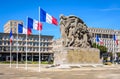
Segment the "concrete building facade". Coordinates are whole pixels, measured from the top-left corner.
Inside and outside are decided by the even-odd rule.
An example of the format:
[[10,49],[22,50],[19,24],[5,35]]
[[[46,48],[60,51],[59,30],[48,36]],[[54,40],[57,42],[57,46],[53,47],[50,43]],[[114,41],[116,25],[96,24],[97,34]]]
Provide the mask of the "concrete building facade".
[[11,28],[12,30],[13,33],[17,33],[18,31],[18,24],[24,24],[22,23],[24,22],[15,20],[11,20],[7,22],[4,26],[4,33],[9,33]]
[[[18,34],[18,40],[17,38],[17,34],[13,34],[13,41],[11,46],[12,58],[13,61],[16,61],[17,49],[18,51],[19,62],[20,61],[21,61],[25,60],[26,52],[26,44],[27,46],[27,48],[28,60],[33,61],[38,61],[39,55],[39,36],[37,35],[32,35],[28,36],[27,40],[27,45],[26,43],[26,35],[24,34]],[[49,56],[53,56],[52,45],[53,36],[43,35],[41,35],[40,47],[41,59],[43,61],[47,61],[49,57]],[[0,59],[1,61],[5,61],[10,59],[10,46],[9,37],[9,33],[0,33]],[[17,39],[18,41],[18,50],[17,47]]]
[[[88,28],[89,32],[91,33],[93,38],[92,39],[93,42],[96,43],[96,36],[100,36],[98,37],[103,41],[103,45],[107,47],[108,48],[108,52],[120,52],[120,30],[113,30],[109,29],[95,28]],[[118,46],[113,39],[113,35],[115,34],[117,39],[118,39]]]

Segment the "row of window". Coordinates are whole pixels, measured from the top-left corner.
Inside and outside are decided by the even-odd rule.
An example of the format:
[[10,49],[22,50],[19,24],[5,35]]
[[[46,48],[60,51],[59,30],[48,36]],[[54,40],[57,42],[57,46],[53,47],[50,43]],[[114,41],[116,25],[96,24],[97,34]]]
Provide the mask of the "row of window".
[[[39,46],[39,43],[35,43],[29,42],[31,43],[27,43],[27,46]],[[8,42],[2,42],[4,43],[0,42],[0,45],[8,45],[9,47],[10,43]],[[51,44],[47,43],[40,43],[40,46],[49,46]],[[18,46],[26,46],[26,45],[25,41],[24,43],[18,43]],[[12,46],[17,46],[17,43],[12,43]]]
[[[39,38],[28,38],[27,40],[32,41],[39,41]],[[9,37],[1,37],[0,35],[0,40],[9,40]],[[41,38],[40,41],[46,41],[47,42],[51,40],[47,38],[46,38]],[[19,37],[18,40],[21,41],[26,40],[26,39],[26,37]],[[13,38],[13,40],[17,40],[17,38]]]
[[[115,45],[115,43],[113,39],[112,40],[104,39],[100,39],[104,42],[103,43],[111,45],[113,45],[113,41]],[[94,42],[96,42],[96,39],[94,37]],[[119,42],[119,41],[118,40],[118,42]]]
[[98,36],[100,38],[108,38],[112,39],[113,37],[113,35],[109,34],[96,34],[92,33],[92,37],[96,38],[94,37]]
[[112,32],[116,33],[118,33],[113,30],[109,30],[99,29],[89,29],[90,32],[94,32],[107,33],[114,33]]
[[[113,47],[113,45],[111,44],[104,43],[104,46],[109,47]],[[116,44],[114,44],[114,47],[118,47],[118,45]]]
[[118,50],[118,48],[114,49],[112,48],[108,48],[108,52],[113,52],[113,49],[116,53]]
[[[8,47],[0,47],[0,51],[10,51],[10,48]],[[27,48],[27,51],[37,51],[35,52],[39,51],[39,48]],[[18,51],[24,51],[25,53],[26,49],[25,47],[20,47],[19,46]],[[40,48],[40,51],[46,51],[46,52],[50,50],[49,48]],[[17,51],[17,48],[13,48],[12,46],[11,51]]]

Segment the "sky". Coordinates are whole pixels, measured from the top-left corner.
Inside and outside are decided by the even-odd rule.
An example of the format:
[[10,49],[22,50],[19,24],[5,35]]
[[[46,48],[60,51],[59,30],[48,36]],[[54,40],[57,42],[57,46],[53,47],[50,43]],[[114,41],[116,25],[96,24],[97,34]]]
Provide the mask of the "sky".
[[[88,27],[100,28],[111,29],[120,30],[120,0],[0,0],[0,32],[4,32],[4,25],[7,21],[12,20],[21,20],[25,23],[23,24],[26,25],[26,18],[27,16],[32,18],[38,20],[39,11],[38,8],[39,7],[43,9],[48,13],[53,16],[58,20],[59,23],[60,19],[59,18],[60,14],[66,15],[64,16],[74,15],[82,19]],[[60,28],[59,24],[58,26],[52,25],[54,24],[43,23],[43,29],[41,32],[41,34],[46,35],[53,35],[55,39],[61,38],[60,37]],[[33,30],[33,34],[38,34],[38,31]]]

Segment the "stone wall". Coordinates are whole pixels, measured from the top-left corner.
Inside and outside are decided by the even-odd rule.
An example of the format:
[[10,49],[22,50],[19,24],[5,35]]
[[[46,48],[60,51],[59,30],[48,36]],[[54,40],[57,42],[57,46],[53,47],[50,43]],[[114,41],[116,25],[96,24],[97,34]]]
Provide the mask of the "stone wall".
[[101,62],[100,57],[99,50],[94,48],[81,48],[77,49],[79,48],[74,49],[76,48],[72,49],[66,48],[68,49],[63,49],[60,51],[56,51],[54,55],[55,59],[54,57],[54,63],[57,64],[97,64],[101,63],[100,60]]
[[77,49],[75,50],[68,50],[67,56],[68,62],[69,63],[98,63],[100,61],[99,52],[94,49]]

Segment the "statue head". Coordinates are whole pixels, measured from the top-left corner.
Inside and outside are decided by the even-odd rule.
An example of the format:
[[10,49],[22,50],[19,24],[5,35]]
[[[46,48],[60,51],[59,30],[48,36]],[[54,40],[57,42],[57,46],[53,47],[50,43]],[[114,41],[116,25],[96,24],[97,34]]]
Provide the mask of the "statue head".
[[62,13],[60,16],[60,20],[62,19],[66,20],[64,19],[67,19]]

